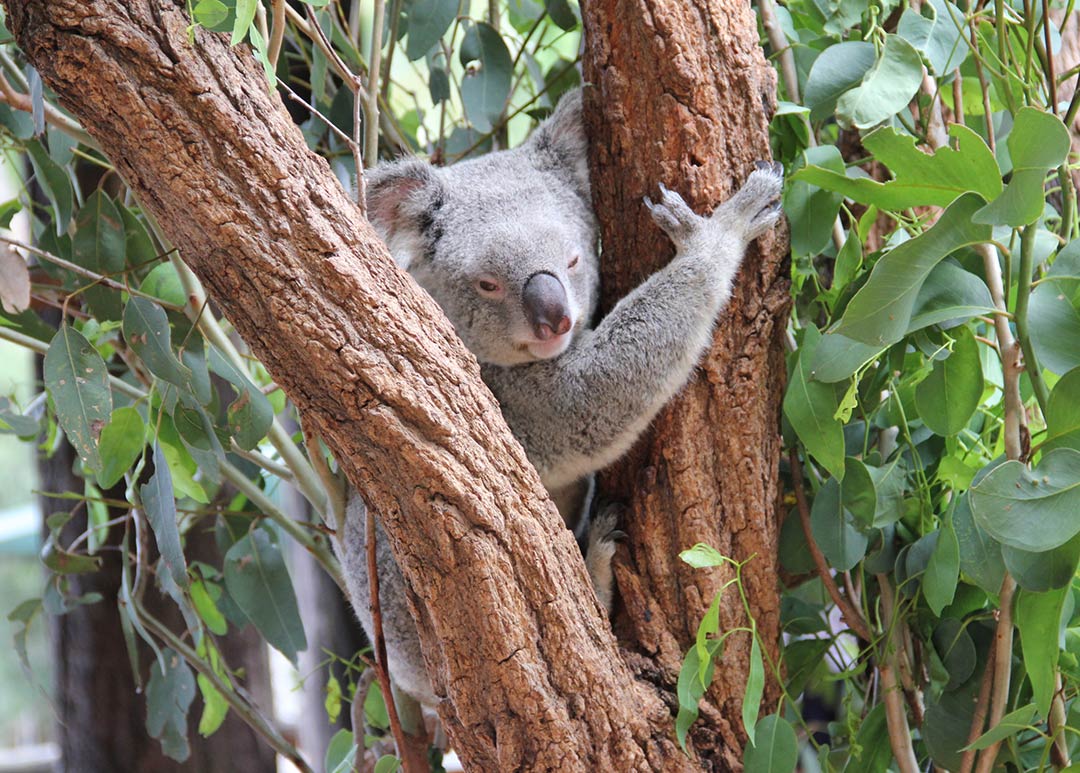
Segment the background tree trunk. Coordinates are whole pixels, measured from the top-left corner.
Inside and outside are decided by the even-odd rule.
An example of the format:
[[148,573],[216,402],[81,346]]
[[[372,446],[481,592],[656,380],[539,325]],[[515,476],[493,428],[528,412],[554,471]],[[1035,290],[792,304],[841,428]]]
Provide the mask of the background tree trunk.
[[[653,422],[652,431],[631,454],[602,476],[601,491],[627,504],[627,549],[620,549],[615,571],[622,600],[616,631],[632,653],[638,676],[656,682],[674,703],[674,687],[681,661],[715,593],[733,574],[730,569],[695,570],[679,560],[678,552],[703,541],[736,561],[750,560],[742,573],[752,613],[770,657],[776,658],[779,638],[778,508],[779,415],[785,377],[783,339],[790,300],[785,236],[774,231],[750,249],[711,351],[687,389]],[[593,193],[605,247],[602,280],[605,309],[673,257],[672,245],[643,208],[642,196],[656,194],[658,182],[680,192],[699,213],[707,213],[737,190],[757,159],[769,159],[768,123],[775,108],[775,76],[759,45],[756,19],[748,4],[737,0],[588,0],[582,3],[586,37],[584,65]],[[747,680],[750,637],[730,637],[691,737],[702,762],[724,771],[742,765],[741,696]],[[730,588],[721,607],[721,630],[749,625],[735,588]]]

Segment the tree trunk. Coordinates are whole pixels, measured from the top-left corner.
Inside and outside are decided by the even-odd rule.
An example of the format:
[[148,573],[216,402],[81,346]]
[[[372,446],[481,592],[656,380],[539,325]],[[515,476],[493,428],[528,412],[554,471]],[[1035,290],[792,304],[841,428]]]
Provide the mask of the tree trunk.
[[[734,560],[749,562],[741,572],[753,616],[769,657],[776,659],[779,639],[778,515],[779,414],[785,376],[783,337],[790,302],[785,237],[773,233],[752,245],[712,348],[691,384],[652,424],[652,432],[627,457],[602,476],[601,491],[627,503],[628,550],[620,550],[615,569],[622,601],[616,625],[640,677],[654,681],[672,701],[679,665],[716,591],[734,575],[730,568],[697,570],[680,561],[677,553],[702,541]],[[582,4],[586,35],[584,60],[586,120],[590,135],[593,194],[605,245],[602,284],[606,309],[672,257],[673,248],[642,205],[642,196],[656,194],[658,182],[678,191],[698,212],[706,213],[728,197],[748,175],[757,159],[769,159],[768,122],[775,108],[775,75],[759,47],[756,20],[748,4],[737,0],[589,0]],[[741,766],[741,696],[747,680],[750,637],[730,637],[691,738],[703,762],[723,771]],[[731,587],[720,610],[720,630],[748,625],[737,591]]]
[[[69,575],[70,594],[102,593],[103,602],[77,608],[62,617],[46,616],[56,674],[53,689],[57,718],[57,741],[60,751],[59,773],[272,773],[275,768],[275,755],[234,712],[209,739],[199,736],[194,729],[203,707],[200,697],[192,707],[189,740],[192,755],[183,765],[163,756],[158,741],[146,733],[146,695],[137,691],[122,632],[116,601],[121,583],[121,567],[118,559],[119,529],[111,529],[110,548],[102,552],[103,568],[91,574]],[[244,672],[244,685],[264,711],[271,708],[266,646],[252,626],[219,640],[226,663]],[[52,457],[38,459],[42,491],[52,493],[83,492],[83,480],[72,473],[76,456],[73,448],[64,441]],[[184,627],[173,602],[151,591],[143,601],[149,612],[179,631]],[[86,529],[86,507],[81,507],[62,532],[62,544],[68,544]],[[209,553],[216,550],[210,537],[194,548],[199,558],[220,566],[220,555],[212,558]],[[71,507],[73,503],[42,496],[41,505],[45,515]],[[140,670],[144,683],[154,655],[140,643]],[[122,489],[106,495],[123,497]]]
[[[634,679],[591,591],[579,552],[479,376],[479,369],[435,304],[398,268],[321,159],[312,154],[247,50],[229,50],[226,37],[196,30],[189,45],[184,3],[174,0],[5,0],[10,30],[47,83],[109,154],[146,209],[153,214],[267,369],[298,407],[309,431],[321,435],[380,518],[413,595],[414,613],[445,726],[466,767],[477,770],[691,770],[700,767],[674,744],[669,683]],[[759,503],[775,482],[773,464],[761,462],[757,487],[724,491],[747,500],[729,511],[747,534],[769,533],[771,503]],[[750,341],[747,362],[773,361],[752,349],[771,340],[773,314],[747,290],[736,301],[737,315],[769,325]],[[775,436],[729,455],[748,482],[758,455],[774,460]],[[761,385],[739,384],[744,422],[767,415],[775,428],[774,402],[751,403]],[[709,584],[693,576],[677,603],[705,603]],[[762,287],[774,300],[781,287],[765,272]],[[759,588],[755,579],[749,592],[775,600],[775,587]],[[761,539],[760,563],[771,563],[770,540]],[[762,630],[775,631],[775,620],[762,613]],[[772,371],[731,368],[733,373],[767,375]],[[724,549],[719,533],[701,526]]]

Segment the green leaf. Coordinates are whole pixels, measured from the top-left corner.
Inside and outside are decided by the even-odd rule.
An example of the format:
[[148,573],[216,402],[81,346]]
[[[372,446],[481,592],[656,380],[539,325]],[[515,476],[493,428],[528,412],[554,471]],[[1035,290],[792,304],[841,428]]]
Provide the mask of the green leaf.
[[981,736],[973,743],[965,747],[964,750],[982,750],[1021,731],[1031,727],[1036,713],[1036,704],[1028,704],[1004,716],[999,723]]
[[822,335],[816,348],[811,366],[810,376],[813,380],[825,383],[834,383],[851,377],[864,365],[878,356],[882,352],[882,347],[865,344],[836,333],[831,332]]
[[1011,180],[1003,192],[974,215],[973,220],[978,223],[1017,227],[1034,223],[1045,211],[1044,182],[1048,172],[1062,163],[1068,155],[1070,142],[1068,130],[1057,116],[1032,107],[1023,107],[1016,113],[1014,125],[1006,140],[1013,166]]
[[1044,282],[1032,289],[1028,314],[1028,323],[1032,340],[1040,365],[1056,374],[1063,374],[1074,368],[1080,367],[1080,348],[1074,344],[1080,339],[1080,281],[1066,281]]
[[1001,546],[1001,553],[1005,567],[1023,589],[1034,592],[1043,592],[1067,586],[1073,579],[1080,561],[1080,532],[1063,545],[1048,551],[1036,552],[1021,550],[1007,545]]
[[932,643],[948,674],[949,680],[946,689],[956,689],[966,682],[975,671],[978,658],[974,642],[961,621],[950,617],[942,620],[933,631]]
[[761,718],[758,722],[753,736],[756,742],[745,747],[743,760],[745,773],[790,773],[795,770],[798,759],[798,745],[795,731],[783,717],[773,714]]
[[962,247],[986,241],[991,238],[990,226],[977,226],[971,222],[972,215],[982,204],[982,198],[968,192],[954,201],[945,211],[935,225],[919,236],[904,243],[887,253],[877,262],[867,282],[852,299],[836,332],[865,343],[883,347],[899,341],[906,333],[919,292],[933,268],[950,253]]
[[811,109],[811,121],[819,121],[829,117],[835,108],[837,99],[845,92],[860,83],[875,61],[876,52],[872,43],[861,41],[848,41],[829,46],[816,59],[809,73],[804,92],[804,104]]
[[831,386],[812,380],[810,364],[814,362],[816,348],[821,338],[817,328],[811,324],[805,329],[803,341],[798,353],[798,359],[784,397],[783,406],[784,414],[809,453],[836,477],[843,479],[845,462],[845,450],[842,425],[835,417],[838,406],[836,392]]
[[123,335],[129,345],[155,376],[182,389],[189,390],[192,377],[192,371],[178,360],[171,347],[171,331],[167,314],[157,303],[142,297],[134,296],[128,299],[123,316]]
[[209,364],[212,371],[229,382],[236,392],[237,398],[226,408],[230,432],[239,446],[247,451],[256,447],[269,431],[273,422],[274,412],[267,397],[238,369],[213,346],[209,353]]
[[931,325],[939,324],[951,328],[956,323],[980,315],[990,314],[995,310],[988,288],[982,279],[948,259],[935,266],[920,289],[916,299],[907,331],[908,334]]
[[259,0],[235,0],[236,9],[235,12],[236,15],[231,34],[230,45],[235,46],[244,40],[255,18]]
[[36,181],[51,203],[57,236],[62,236],[67,230],[74,207],[74,193],[70,179],[64,169],[53,161],[39,141],[35,140],[26,143],[25,147],[34,171]]
[[854,749],[853,758],[844,769],[863,773],[886,773],[893,758],[888,733],[888,725],[883,703],[878,703],[866,716],[859,727],[852,745]]
[[400,767],[400,760],[395,756],[387,754],[382,756],[375,764],[373,773],[395,773]]
[[870,128],[888,119],[901,110],[905,109],[917,92],[922,81],[922,62],[919,54],[912,45],[898,35],[888,33],[883,49],[874,64],[857,87],[846,92],[838,99],[836,111],[838,121],[847,128]]
[[183,553],[178,527],[175,500],[170,470],[160,444],[155,444],[153,455],[154,471],[148,482],[140,487],[140,496],[156,540],[162,563],[167,570],[174,583],[180,588],[187,588],[188,582],[186,560]]
[[904,11],[897,28],[897,33],[906,39],[924,55],[932,72],[939,76],[947,75],[960,66],[970,52],[966,37],[967,25],[964,13],[955,6],[943,0],[929,0],[922,5],[922,13],[910,8]]
[[413,0],[406,4],[405,13],[408,24],[408,38],[406,48],[406,55],[411,62],[423,57],[445,34],[456,17],[458,9],[458,0]]
[[1038,466],[1030,471],[1019,461],[1008,461],[993,470],[969,491],[974,518],[979,526],[1001,543],[1031,552],[1044,552],[1065,544],[1080,531],[1080,459],[1080,452],[1062,447],[1045,454]]
[[811,525],[814,538],[831,565],[839,571],[849,571],[865,556],[869,538],[855,527],[853,516],[842,507],[839,481],[835,477],[828,479],[818,492],[813,502],[811,512]]
[[947,519],[940,529],[934,550],[922,578],[922,591],[928,605],[936,616],[940,616],[944,608],[953,602],[958,582],[960,560],[958,538],[952,527],[951,520]]
[[562,29],[568,31],[575,29],[580,21],[567,0],[544,0],[544,5],[550,17],[555,24]]
[[113,406],[106,365],[99,354],[83,336],[65,323],[52,340],[44,360],[44,383],[56,408],[58,422],[85,465],[94,471],[101,468],[99,445],[101,432],[107,424]]
[[1017,595],[1015,615],[1016,625],[1020,633],[1024,667],[1032,686],[1033,697],[1041,717],[1048,718],[1055,685],[1060,644],[1062,610],[1066,595],[1071,591],[1065,587],[1043,593],[1033,593],[1021,589]]
[[208,28],[212,28],[224,22],[228,15],[228,9],[226,5],[219,0],[201,0],[195,6],[193,10],[193,17],[196,22]]
[[1080,451],[1080,366],[1066,373],[1054,386],[1047,404],[1046,417],[1046,425],[1047,431],[1043,446],[1044,451],[1062,447]]
[[[833,224],[843,198],[840,194],[822,189],[803,180],[796,174],[787,185],[783,195],[783,209],[790,223],[791,248],[794,255],[815,255],[823,251],[830,241]],[[806,149],[796,160],[795,170],[804,166],[826,169],[843,177],[845,168],[843,159],[838,149],[832,145],[823,145]]]
[[[512,84],[513,60],[505,43],[497,30],[486,22],[476,22],[467,32],[465,38],[476,50],[479,67],[470,68],[463,78],[460,89],[462,101],[467,117],[474,128],[481,132],[488,132],[501,115],[506,105]],[[467,42],[462,42],[463,50]]]
[[[228,630],[228,625],[225,617],[216,604],[205,581],[197,577],[191,581],[190,591],[193,604],[200,617],[210,631],[219,636],[225,635]],[[212,586],[216,591],[220,596],[220,587]]]
[[975,522],[971,510],[968,496],[964,495],[960,499],[954,512],[952,523],[958,546],[961,571],[987,594],[996,595],[999,591],[1006,571],[1000,544],[988,536]]
[[745,688],[742,705],[742,722],[751,745],[755,744],[755,734],[757,721],[764,689],[765,679],[764,667],[758,639],[755,628],[751,635],[752,639],[747,683]]
[[865,464],[861,460],[848,456],[845,460],[845,472],[841,487],[841,498],[842,506],[860,523],[867,528],[872,527],[877,509],[877,497],[874,481]]
[[225,698],[203,674],[197,674],[197,682],[203,701],[203,710],[198,727],[198,732],[204,737],[208,737],[218,730],[226,718],[228,711],[228,704]]
[[[704,670],[696,645],[690,647],[685,656],[677,681],[676,690],[679,706],[676,722],[676,735],[681,748],[686,751],[686,736],[689,728],[697,718],[699,711],[698,704],[713,676],[714,664],[713,656],[722,644],[715,639],[708,642],[710,651]],[[700,676],[703,669],[704,677]]]
[[98,484],[104,489],[110,488],[118,483],[139,457],[145,445],[145,422],[135,407],[126,406],[114,410],[109,422],[102,431],[100,437],[99,452],[101,459],[101,470],[97,475]]
[[306,649],[307,643],[292,584],[280,547],[265,529],[257,528],[233,545],[226,554],[224,566],[225,583],[229,594],[269,643],[281,652],[295,665],[297,652]]
[[143,281],[139,289],[143,293],[159,299],[166,303],[181,307],[185,301],[185,292],[175,268],[171,263],[162,263],[152,269]]
[[[72,242],[71,258],[73,262],[93,272],[114,278],[126,268],[126,243],[121,215],[109,197],[99,190],[94,192],[79,210],[76,219],[76,227]],[[121,313],[121,296],[119,292],[102,284],[96,284],[87,279],[71,277],[76,285],[87,286],[83,293],[93,314],[100,320],[119,320]]]
[[735,562],[724,556],[714,548],[704,543],[698,543],[691,548],[683,551],[679,555],[680,559],[692,567],[697,568],[703,568],[734,564]]
[[987,199],[995,198],[1002,190],[1001,175],[991,150],[977,133],[960,124],[952,124],[948,132],[957,140],[957,149],[942,147],[931,156],[916,147],[915,138],[889,127],[877,129],[863,139],[864,147],[893,172],[894,180],[882,183],[867,177],[848,177],[844,171],[816,166],[809,166],[793,175],[792,180],[801,180],[841,194],[860,203],[871,204],[887,210],[896,210],[919,206],[947,206],[967,191],[977,193]]
[[190,669],[180,656],[171,649],[164,649],[163,658],[153,660],[150,671],[150,678],[146,688],[147,713],[146,728],[151,736],[158,739],[166,756],[179,762],[185,761],[190,753],[187,737],[187,714],[195,695],[196,683]]
[[351,773],[357,748],[353,739],[353,732],[341,728],[335,733],[327,747],[324,759],[324,770],[328,773]]
[[935,361],[931,374],[916,386],[915,393],[915,403],[920,416],[928,427],[938,435],[947,436],[956,434],[966,427],[980,403],[984,385],[980,356],[978,345],[969,327],[960,327],[952,351],[946,359]]

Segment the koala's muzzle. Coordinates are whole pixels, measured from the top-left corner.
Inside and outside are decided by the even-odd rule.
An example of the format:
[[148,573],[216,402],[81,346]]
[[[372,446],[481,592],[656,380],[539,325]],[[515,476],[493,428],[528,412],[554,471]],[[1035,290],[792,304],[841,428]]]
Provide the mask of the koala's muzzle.
[[536,337],[541,341],[545,341],[568,332],[572,326],[568,299],[564,286],[558,278],[548,272],[539,272],[530,277],[523,288],[522,299],[525,315]]

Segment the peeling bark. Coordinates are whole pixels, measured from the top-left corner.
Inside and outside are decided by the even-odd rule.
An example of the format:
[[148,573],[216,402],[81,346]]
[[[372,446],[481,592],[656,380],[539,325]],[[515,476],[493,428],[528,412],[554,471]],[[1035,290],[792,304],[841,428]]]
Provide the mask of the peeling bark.
[[[616,623],[621,642],[634,654],[637,675],[657,683],[671,704],[680,663],[715,593],[732,575],[731,569],[694,570],[679,560],[678,552],[703,541],[736,561],[749,561],[742,573],[751,609],[769,657],[777,657],[779,640],[778,509],[779,412],[785,378],[783,339],[789,304],[786,237],[775,231],[751,247],[711,350],[687,389],[661,414],[631,454],[602,476],[601,490],[628,505],[626,549],[620,549],[615,570],[622,601]],[[593,193],[605,247],[602,284],[606,309],[672,257],[673,249],[640,202],[662,183],[677,191],[699,212],[708,212],[734,192],[758,159],[769,159],[768,122],[775,108],[776,77],[760,49],[756,20],[748,4],[734,0],[588,0],[582,4],[586,36],[584,63],[587,125],[590,133]],[[742,755],[741,696],[746,683],[750,638],[743,635],[730,638],[691,738],[704,767],[721,770],[739,769]],[[721,605],[721,630],[749,625],[734,587]]]

